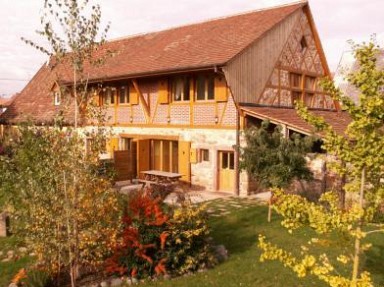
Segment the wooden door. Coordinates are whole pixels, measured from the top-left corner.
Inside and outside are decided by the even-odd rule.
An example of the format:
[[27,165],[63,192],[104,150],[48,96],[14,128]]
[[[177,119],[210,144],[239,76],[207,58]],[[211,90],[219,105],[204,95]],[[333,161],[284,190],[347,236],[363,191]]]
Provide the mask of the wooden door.
[[218,162],[218,189],[221,191],[227,191],[231,192],[234,191],[235,174],[234,153],[233,151],[219,151]]
[[191,143],[186,141],[179,141],[178,144],[178,172],[183,175],[182,176],[181,180],[188,182],[191,182],[190,160],[190,149]]
[[147,139],[145,140],[138,140],[137,143],[137,173],[140,178],[140,172],[150,170],[150,141],[151,140]]

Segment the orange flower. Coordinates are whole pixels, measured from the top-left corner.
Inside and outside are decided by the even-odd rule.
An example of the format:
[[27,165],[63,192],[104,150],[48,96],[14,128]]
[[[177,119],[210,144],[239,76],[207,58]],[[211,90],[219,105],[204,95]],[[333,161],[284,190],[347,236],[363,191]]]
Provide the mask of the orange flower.
[[162,258],[164,259],[161,259],[154,269],[157,275],[164,274],[166,274],[166,268],[164,264],[166,262],[166,258]]
[[166,240],[169,235],[167,232],[163,232],[160,236],[161,249],[163,250],[165,246]]
[[132,269],[131,274],[132,277],[136,277],[137,275],[137,268],[133,268],[135,269]]
[[12,282],[12,283],[16,284],[22,279],[27,278],[27,274],[24,268],[23,268],[19,270],[17,274],[13,277]]

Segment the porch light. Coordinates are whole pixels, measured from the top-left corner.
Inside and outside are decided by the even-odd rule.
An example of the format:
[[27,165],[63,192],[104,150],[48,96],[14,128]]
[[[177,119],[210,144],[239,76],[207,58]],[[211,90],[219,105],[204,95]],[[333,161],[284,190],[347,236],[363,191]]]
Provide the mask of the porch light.
[[218,121],[218,116],[215,116],[215,122],[217,125]]
[[133,117],[131,115],[130,117],[130,121],[132,124],[133,121]]

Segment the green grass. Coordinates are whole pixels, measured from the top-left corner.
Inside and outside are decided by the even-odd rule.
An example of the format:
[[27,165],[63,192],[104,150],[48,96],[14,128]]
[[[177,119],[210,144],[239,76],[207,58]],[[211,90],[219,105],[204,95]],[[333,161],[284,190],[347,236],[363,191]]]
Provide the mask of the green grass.
[[[11,280],[18,271],[22,268],[28,266],[31,262],[31,258],[27,256],[28,257],[23,257],[17,260],[12,260],[8,262],[1,262],[1,260],[6,256],[0,256],[0,282],[0,286],[8,286]],[[0,250],[5,254],[10,250],[15,250],[17,253],[17,250],[20,245],[18,241],[15,237],[8,237],[6,238],[0,238]]]
[[[250,200],[244,199],[232,200],[247,206],[242,208],[232,208],[228,202],[223,200],[218,200],[210,204],[213,209],[221,208],[225,205],[231,213],[224,216],[211,218],[212,235],[216,243],[225,245],[228,250],[230,256],[228,260],[211,270],[186,277],[182,277],[170,280],[163,280],[147,283],[139,286],[200,286],[225,286],[298,287],[302,286],[308,287],[312,286],[321,287],[326,285],[312,275],[300,280],[290,269],[284,268],[282,264],[276,261],[258,262],[261,253],[257,246],[258,234],[265,234],[268,240],[284,248],[289,251],[300,250],[300,245],[309,241],[315,235],[310,229],[304,229],[291,235],[280,225],[280,218],[274,213],[271,224],[267,222],[267,207],[249,204]],[[367,253],[366,270],[372,273],[376,286],[384,286],[384,234],[377,234],[371,239],[375,246]],[[324,247],[324,249],[315,250],[319,253],[327,251],[334,255],[339,247]]]
[[[228,250],[230,259],[211,270],[184,277],[177,278],[170,280],[159,280],[138,285],[143,287],[152,286],[162,286],[167,287],[178,286],[189,287],[220,286],[301,287],[309,287],[314,286],[319,287],[328,286],[311,275],[301,280],[290,270],[286,268],[280,263],[276,261],[258,262],[261,253],[257,246],[258,234],[264,234],[268,240],[290,251],[300,250],[300,245],[307,242],[310,238],[314,237],[314,233],[308,229],[303,229],[291,236],[280,224],[280,218],[274,213],[271,224],[267,222],[267,207],[256,205],[253,201],[246,199],[235,199],[231,200],[217,200],[209,203],[209,209],[216,211],[219,216],[211,216],[209,223],[212,229],[212,236],[217,244],[223,244]],[[384,233],[377,233],[370,236],[373,247],[367,252],[364,260],[365,264],[364,270],[370,271],[375,282],[374,286],[384,286]],[[30,263],[30,259],[24,258],[18,261],[9,263],[0,263],[0,286],[6,286],[15,273],[21,268]],[[325,251],[332,256],[341,248],[346,246],[341,240],[340,246],[332,247],[325,246],[315,251],[319,254]],[[18,243],[13,238],[0,239],[0,249],[7,250]],[[221,214],[218,209],[228,209],[229,214]],[[241,209],[232,205],[235,204],[242,205]]]

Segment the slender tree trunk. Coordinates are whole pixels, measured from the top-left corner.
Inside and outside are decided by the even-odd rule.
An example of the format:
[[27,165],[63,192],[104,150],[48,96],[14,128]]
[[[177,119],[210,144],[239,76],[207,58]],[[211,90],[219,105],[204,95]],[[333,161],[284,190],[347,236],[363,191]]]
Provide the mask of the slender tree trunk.
[[73,90],[75,106],[74,117],[74,127],[76,130],[78,126],[79,106],[77,94],[77,73],[75,64],[74,63],[73,74],[74,81],[73,86]]
[[76,282],[74,264],[73,248],[72,244],[71,235],[70,214],[69,210],[70,206],[67,191],[67,185],[66,176],[65,172],[63,172],[64,186],[65,202],[67,207],[65,208],[66,210],[66,214],[67,234],[67,238],[69,242],[68,247],[70,265],[70,269],[71,287],[75,287],[76,286]]
[[[342,210],[346,209],[345,208],[345,197],[346,193],[344,188],[346,183],[346,175],[344,172],[340,179],[338,190],[339,200],[339,208]],[[345,162],[342,162],[342,165],[345,170],[346,165]]]
[[[362,230],[363,219],[360,219],[360,221],[356,231],[357,231],[357,236],[355,240],[355,252],[353,262],[352,284],[353,287],[356,287],[359,274],[359,269],[361,250],[361,241],[360,234]],[[362,210],[363,209],[364,199],[364,190],[366,174],[366,169],[367,168],[363,167],[361,175],[361,183],[359,199],[359,206]]]

